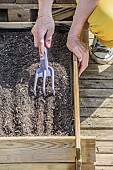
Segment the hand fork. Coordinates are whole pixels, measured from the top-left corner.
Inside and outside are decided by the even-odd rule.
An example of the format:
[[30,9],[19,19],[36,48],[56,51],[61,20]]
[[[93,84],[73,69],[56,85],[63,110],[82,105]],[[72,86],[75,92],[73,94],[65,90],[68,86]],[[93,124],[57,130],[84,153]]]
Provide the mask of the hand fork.
[[43,79],[43,92],[44,96],[46,96],[45,85],[46,81],[46,77],[51,77],[52,87],[52,92],[55,97],[54,82],[54,69],[48,65],[47,49],[45,46],[44,48],[44,55],[42,56],[40,56],[40,65],[41,65],[36,71],[35,79],[34,86],[34,94],[36,97],[36,90],[38,78],[42,77]]

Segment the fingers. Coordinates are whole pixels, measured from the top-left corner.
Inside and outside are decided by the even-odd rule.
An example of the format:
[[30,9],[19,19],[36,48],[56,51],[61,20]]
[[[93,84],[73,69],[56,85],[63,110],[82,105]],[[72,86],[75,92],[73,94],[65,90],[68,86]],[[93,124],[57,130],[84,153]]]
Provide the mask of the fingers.
[[[51,47],[51,44],[53,32],[54,31],[48,30],[47,33],[45,32],[38,33],[38,32],[33,33],[34,37],[34,45],[37,49],[39,46],[39,54],[42,55],[44,54],[44,43],[48,49],[49,48]],[[45,35],[46,35],[46,39],[44,40]]]
[[80,62],[81,64],[83,57],[82,51],[83,52],[79,47],[77,49],[76,47],[73,51],[73,53],[77,56],[78,60],[79,64]]
[[44,34],[42,34],[34,33],[34,45],[37,49],[39,46],[39,54],[42,55],[44,54]]
[[46,37],[45,43],[47,48],[50,48],[51,46],[52,37],[54,33],[54,27],[50,28],[49,28],[47,32]]
[[39,40],[39,53],[40,55],[44,55],[44,38],[43,38]]
[[31,31],[34,37],[34,45],[36,48],[39,47],[38,40],[38,33],[37,32],[33,32],[33,30]]
[[[53,36],[55,26],[54,21],[52,18],[53,17],[44,16],[42,17],[37,19],[37,20],[33,28],[32,27],[32,31],[31,31],[34,37],[34,45],[37,49],[39,46],[39,54],[42,55],[44,54],[44,46],[45,44],[47,48],[50,48],[52,39],[52,34]],[[46,34],[46,38],[45,36]]]
[[[45,32],[44,34],[44,32],[37,34],[36,32],[34,35],[34,45],[36,48],[39,47],[39,54],[42,55],[44,54],[44,43],[48,49],[49,48],[51,47],[52,35],[53,34],[50,29],[47,33]],[[46,35],[46,39],[44,40],[45,35]]]
[[48,36],[47,34],[45,42],[47,48],[50,48],[51,46],[52,36]]
[[76,41],[74,38],[70,37],[72,38],[69,37],[67,40],[67,44],[66,44],[69,50],[75,54],[77,56],[79,63],[82,61],[83,57],[83,51],[80,43],[78,42],[80,41]]
[[76,55],[79,63],[80,64],[79,71],[79,76],[81,75],[83,71],[87,68],[89,59],[89,50],[87,46],[77,37],[77,38],[73,36],[69,36],[67,40],[67,45],[68,49]]
[[83,54],[85,55],[84,56],[82,62],[80,63],[79,70],[79,78],[81,75],[88,66],[89,57],[89,53],[87,52]]

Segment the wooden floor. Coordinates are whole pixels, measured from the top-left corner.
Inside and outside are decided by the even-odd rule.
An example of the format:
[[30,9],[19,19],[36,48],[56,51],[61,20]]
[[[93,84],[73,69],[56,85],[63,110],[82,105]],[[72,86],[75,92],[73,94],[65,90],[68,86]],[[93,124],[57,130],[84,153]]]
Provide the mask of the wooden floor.
[[[93,135],[97,137],[96,146],[96,170],[113,170],[113,60],[110,64],[104,65],[99,65],[90,59],[89,66],[85,72],[83,74],[80,79],[80,94],[81,114],[81,135],[86,136],[84,135],[92,136],[94,136]],[[91,39],[90,42],[91,44]]]

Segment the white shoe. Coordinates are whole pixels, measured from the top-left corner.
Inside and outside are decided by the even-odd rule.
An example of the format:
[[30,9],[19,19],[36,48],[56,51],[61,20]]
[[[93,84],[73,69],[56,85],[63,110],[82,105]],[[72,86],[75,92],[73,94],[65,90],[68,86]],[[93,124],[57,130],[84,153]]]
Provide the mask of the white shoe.
[[106,47],[100,43],[100,42],[95,36],[93,42],[94,43],[90,46],[90,50],[89,50],[91,58],[95,61],[100,64],[106,64],[110,62],[113,58],[113,48],[110,48]]

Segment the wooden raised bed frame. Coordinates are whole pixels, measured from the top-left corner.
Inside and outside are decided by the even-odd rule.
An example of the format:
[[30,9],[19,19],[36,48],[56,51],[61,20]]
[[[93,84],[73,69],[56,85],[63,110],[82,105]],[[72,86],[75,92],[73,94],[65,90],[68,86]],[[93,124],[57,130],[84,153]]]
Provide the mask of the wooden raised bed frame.
[[0,137],[0,169],[3,170],[36,170],[69,170],[80,170],[78,169],[85,170],[95,170],[95,166],[94,164],[96,160],[95,159],[95,137],[80,137],[80,124],[79,97],[78,75],[77,60],[74,55],[73,55],[73,62],[74,92],[74,99],[75,121],[75,125],[76,137],[74,136],[51,136],[45,137],[47,136],[39,137]]
[[[94,164],[96,161],[95,155],[96,157],[95,148],[95,141],[96,141],[95,137],[81,137],[80,134],[80,125],[79,90],[77,61],[75,56],[73,54],[73,64],[74,96],[74,101],[75,123],[75,127],[76,137],[74,136],[51,136],[45,137],[47,136],[38,137],[40,136],[34,137],[0,137],[0,170],[56,170],[80,170],[78,169],[85,170],[95,170],[95,166]],[[4,23],[0,23],[0,27],[14,28],[23,28],[30,27],[35,23],[29,22],[17,22],[19,23],[13,22],[6,23],[2,22]],[[6,5],[8,9],[8,10],[19,9],[23,8],[23,6],[27,9],[33,9],[37,8],[36,4],[29,4],[22,5],[10,4],[0,4],[0,8],[6,9]],[[88,28],[87,23],[85,27],[84,26],[82,37],[87,44],[88,42]],[[54,4],[53,7],[57,8],[61,7],[66,8],[70,6],[75,6],[72,4]],[[70,24],[70,22],[66,21],[56,21],[56,23],[61,23]],[[57,19],[57,16],[55,12],[56,17]]]

